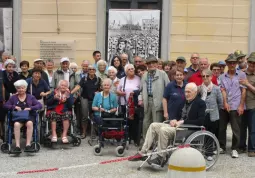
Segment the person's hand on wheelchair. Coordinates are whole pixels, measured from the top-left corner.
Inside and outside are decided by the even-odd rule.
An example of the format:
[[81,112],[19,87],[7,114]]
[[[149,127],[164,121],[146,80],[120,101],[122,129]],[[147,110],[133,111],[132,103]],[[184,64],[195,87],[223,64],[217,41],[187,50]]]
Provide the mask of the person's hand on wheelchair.
[[175,127],[177,122],[177,120],[175,118],[173,121],[172,119],[169,123],[171,127]]
[[30,108],[24,108],[25,111],[30,111],[32,109]]

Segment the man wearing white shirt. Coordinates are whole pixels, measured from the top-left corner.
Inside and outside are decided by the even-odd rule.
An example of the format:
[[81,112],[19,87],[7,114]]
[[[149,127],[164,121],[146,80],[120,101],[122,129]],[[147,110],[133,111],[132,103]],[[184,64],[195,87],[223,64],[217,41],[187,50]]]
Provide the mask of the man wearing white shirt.
[[62,80],[67,80],[69,83],[70,74],[71,76],[71,71],[69,69],[70,61],[68,57],[63,57],[62,59],[61,57],[60,64],[60,69],[59,69],[53,73],[53,77],[51,82],[51,86],[54,90],[57,86],[59,81]]

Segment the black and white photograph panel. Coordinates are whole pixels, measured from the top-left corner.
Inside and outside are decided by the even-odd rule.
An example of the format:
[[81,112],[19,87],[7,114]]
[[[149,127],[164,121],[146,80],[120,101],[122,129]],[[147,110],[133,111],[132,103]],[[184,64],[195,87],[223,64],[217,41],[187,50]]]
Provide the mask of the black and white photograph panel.
[[8,52],[8,53],[12,54],[12,8],[0,8],[0,53],[4,52]]
[[159,56],[159,43],[160,21],[160,10],[121,10],[111,9],[109,10],[108,29],[108,63],[110,64],[113,57],[117,55],[122,55],[120,54],[126,53],[128,56],[129,63],[133,63],[133,56],[140,56],[144,58],[150,55]]

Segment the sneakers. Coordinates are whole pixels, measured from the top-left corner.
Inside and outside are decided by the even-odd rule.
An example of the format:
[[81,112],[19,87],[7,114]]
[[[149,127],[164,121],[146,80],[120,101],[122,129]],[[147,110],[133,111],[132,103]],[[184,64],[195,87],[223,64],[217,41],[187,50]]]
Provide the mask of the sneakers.
[[156,158],[148,161],[148,162],[151,166],[152,164],[157,165],[163,167],[164,165],[164,161],[162,157],[158,155]]
[[208,156],[207,159],[209,161],[213,161],[213,157],[212,156]]
[[226,151],[224,149],[220,148],[219,150],[220,154],[225,154]]
[[21,151],[20,147],[15,147],[12,151],[13,154],[20,154],[21,152]]
[[35,152],[35,150],[30,146],[32,145],[27,145],[24,150],[24,152]]
[[232,150],[231,154],[232,158],[238,158],[239,156],[237,150]]
[[147,158],[147,156],[143,156],[142,154],[138,153],[133,156],[129,157],[128,161],[145,161]]
[[255,157],[255,152],[248,152],[248,157]]

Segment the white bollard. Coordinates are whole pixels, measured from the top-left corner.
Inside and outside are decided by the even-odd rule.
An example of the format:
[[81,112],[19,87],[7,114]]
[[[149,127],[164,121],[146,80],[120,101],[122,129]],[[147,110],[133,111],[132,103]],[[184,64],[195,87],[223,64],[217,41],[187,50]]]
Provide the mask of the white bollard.
[[183,147],[185,148],[176,149],[178,150],[174,151],[170,158],[168,168],[168,178],[206,178],[206,164],[203,155],[197,150],[193,148],[187,147]]

